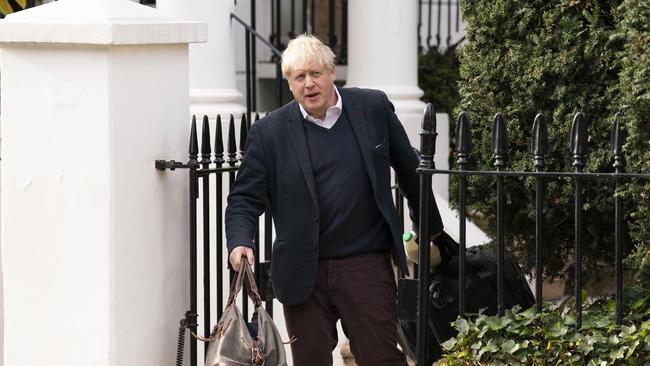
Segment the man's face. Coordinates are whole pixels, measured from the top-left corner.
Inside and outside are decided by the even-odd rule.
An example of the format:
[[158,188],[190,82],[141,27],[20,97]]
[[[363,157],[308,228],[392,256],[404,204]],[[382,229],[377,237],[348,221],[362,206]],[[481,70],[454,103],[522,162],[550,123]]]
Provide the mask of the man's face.
[[327,109],[336,104],[336,95],[334,90],[335,68],[330,69],[315,62],[310,62],[304,66],[294,69],[288,77],[288,81],[289,87],[296,101],[300,103],[307,112],[312,116],[320,119],[324,119]]

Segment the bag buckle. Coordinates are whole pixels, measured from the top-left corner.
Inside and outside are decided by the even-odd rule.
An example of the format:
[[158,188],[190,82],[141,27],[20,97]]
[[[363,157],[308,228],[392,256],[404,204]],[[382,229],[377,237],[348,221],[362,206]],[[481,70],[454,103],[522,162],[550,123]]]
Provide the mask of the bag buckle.
[[256,346],[252,348],[252,356],[251,361],[254,366],[263,366],[264,364],[264,360],[260,352],[259,346],[257,344]]

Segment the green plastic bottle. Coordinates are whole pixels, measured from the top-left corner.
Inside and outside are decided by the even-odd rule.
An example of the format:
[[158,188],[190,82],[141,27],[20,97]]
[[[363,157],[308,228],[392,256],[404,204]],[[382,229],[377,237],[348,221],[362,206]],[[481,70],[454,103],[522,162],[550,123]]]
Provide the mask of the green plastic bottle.
[[[402,238],[406,255],[408,259],[417,264],[418,264],[419,260],[418,245],[417,238],[417,234],[413,231],[404,232],[404,233]],[[430,246],[430,269],[434,269],[441,261],[440,253],[438,248],[435,244],[431,243]]]

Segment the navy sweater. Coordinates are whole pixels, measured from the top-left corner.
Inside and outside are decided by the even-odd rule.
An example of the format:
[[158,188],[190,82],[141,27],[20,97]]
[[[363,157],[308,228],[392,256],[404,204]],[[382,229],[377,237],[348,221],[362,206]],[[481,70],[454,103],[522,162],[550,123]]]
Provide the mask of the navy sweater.
[[367,172],[364,166],[357,140],[344,110],[337,122],[331,129],[326,129],[306,120],[303,120],[308,147],[312,164],[320,215],[319,258],[338,258],[373,252],[388,251],[392,243],[390,228],[378,209]]

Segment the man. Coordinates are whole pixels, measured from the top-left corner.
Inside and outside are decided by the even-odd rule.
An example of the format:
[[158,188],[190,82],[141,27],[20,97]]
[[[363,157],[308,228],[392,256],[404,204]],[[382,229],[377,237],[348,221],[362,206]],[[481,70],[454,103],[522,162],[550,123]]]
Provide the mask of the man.
[[[268,201],[275,222],[276,236],[273,249],[271,276],[276,297],[283,305],[288,334],[298,340],[291,345],[294,364],[298,366],[332,366],[331,353],[337,343],[335,324],[339,318],[350,341],[352,353],[360,366],[405,366],[404,358],[396,347],[396,288],[390,259],[391,254],[402,269],[407,269],[401,238],[401,224],[392,201],[390,182],[390,166],[394,169],[408,201],[412,219],[417,222],[419,197],[418,160],[387,96],[380,91],[335,87],[335,67],[333,52],[315,37],[302,35],[291,41],[282,56],[282,69],[295,100],[280,108],[252,125],[247,141],[246,153],[228,201],[225,220],[230,263],[238,271],[242,259],[253,263],[253,238],[258,219]],[[434,202],[430,230],[438,234],[442,229],[442,223]]]

